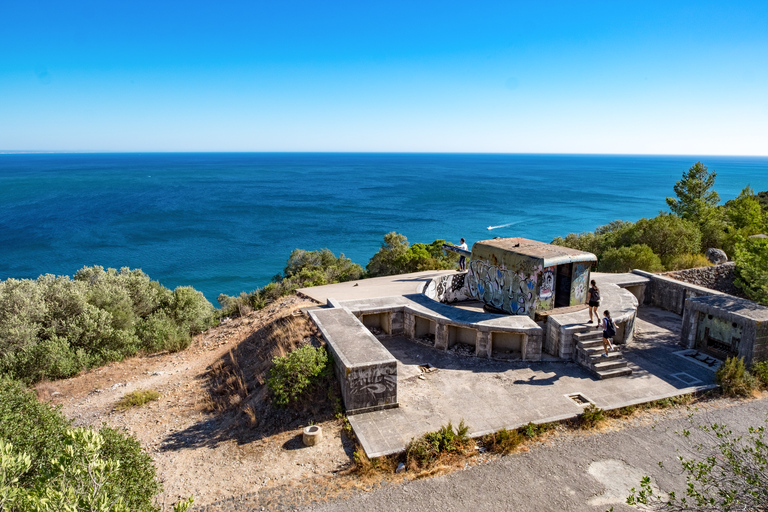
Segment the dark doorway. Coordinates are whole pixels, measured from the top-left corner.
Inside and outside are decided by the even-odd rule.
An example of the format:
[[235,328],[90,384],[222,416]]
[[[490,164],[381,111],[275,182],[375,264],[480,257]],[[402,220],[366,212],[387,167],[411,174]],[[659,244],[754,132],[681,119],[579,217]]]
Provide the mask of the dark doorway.
[[555,308],[570,306],[570,296],[572,276],[572,264],[557,265],[556,285],[555,302]]

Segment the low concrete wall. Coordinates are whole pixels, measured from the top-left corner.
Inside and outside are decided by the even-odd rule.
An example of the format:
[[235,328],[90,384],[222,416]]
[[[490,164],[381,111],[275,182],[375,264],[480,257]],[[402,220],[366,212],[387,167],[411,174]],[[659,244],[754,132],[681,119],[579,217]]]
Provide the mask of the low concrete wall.
[[346,308],[312,309],[307,313],[318,327],[326,341],[334,361],[334,369],[341,387],[343,401],[348,414],[353,414],[389,408],[398,406],[397,397],[397,361],[357,318]]
[[454,274],[443,275],[433,279],[425,285],[423,293],[429,298],[442,303],[451,303],[459,301],[471,300],[465,278],[468,272],[458,272]]
[[679,281],[666,276],[651,273],[639,270],[634,270],[633,273],[647,278],[651,281],[646,287],[644,304],[655,306],[675,313],[679,315],[683,315],[686,300],[690,298],[720,295],[726,295],[720,292],[699,286]]

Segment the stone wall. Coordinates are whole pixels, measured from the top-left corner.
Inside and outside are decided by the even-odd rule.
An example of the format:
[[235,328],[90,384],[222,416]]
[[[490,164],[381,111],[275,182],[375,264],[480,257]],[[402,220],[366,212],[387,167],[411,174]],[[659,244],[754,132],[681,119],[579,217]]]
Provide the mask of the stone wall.
[[665,275],[651,273],[639,270],[633,270],[633,273],[649,278],[650,282],[646,287],[644,304],[655,306],[675,313],[679,315],[683,314],[686,300],[691,298],[718,295],[722,295],[723,293],[711,289],[677,280]]
[[705,267],[668,272],[663,274],[676,280],[728,294],[744,298],[746,298],[738,287],[734,286],[735,272],[735,262],[728,262],[723,264]]

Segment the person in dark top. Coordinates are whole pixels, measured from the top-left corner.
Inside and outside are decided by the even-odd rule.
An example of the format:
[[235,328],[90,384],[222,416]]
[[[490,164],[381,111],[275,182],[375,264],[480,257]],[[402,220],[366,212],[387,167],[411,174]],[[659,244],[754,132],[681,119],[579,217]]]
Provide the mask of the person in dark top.
[[616,334],[616,328],[610,316],[610,312],[607,310],[605,310],[603,320],[602,318],[603,337],[602,341],[604,350],[604,354],[601,355],[601,357],[607,357],[609,350],[614,352],[615,348],[611,340]]
[[600,316],[598,313],[598,308],[600,304],[600,293],[595,281],[596,280],[591,280],[591,285],[588,291],[588,298],[589,314],[590,318],[589,323],[591,324],[593,321],[593,312],[594,314],[594,321],[597,325],[600,321]]

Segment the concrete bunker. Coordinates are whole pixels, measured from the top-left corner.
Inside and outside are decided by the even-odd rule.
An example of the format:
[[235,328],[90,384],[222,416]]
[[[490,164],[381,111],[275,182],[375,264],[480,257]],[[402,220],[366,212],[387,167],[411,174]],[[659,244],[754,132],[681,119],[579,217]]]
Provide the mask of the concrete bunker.
[[690,349],[695,349],[722,361],[729,356],[742,357],[747,365],[755,361],[768,359],[768,308],[748,300],[728,295],[712,295],[712,296],[691,298],[685,301],[681,338],[684,345]]
[[534,318],[536,313],[550,311],[555,308],[574,306],[587,303],[591,266],[598,260],[594,254],[569,248],[522,238],[499,238],[474,243],[466,277],[467,295],[482,302],[490,309],[508,314],[525,315]]

